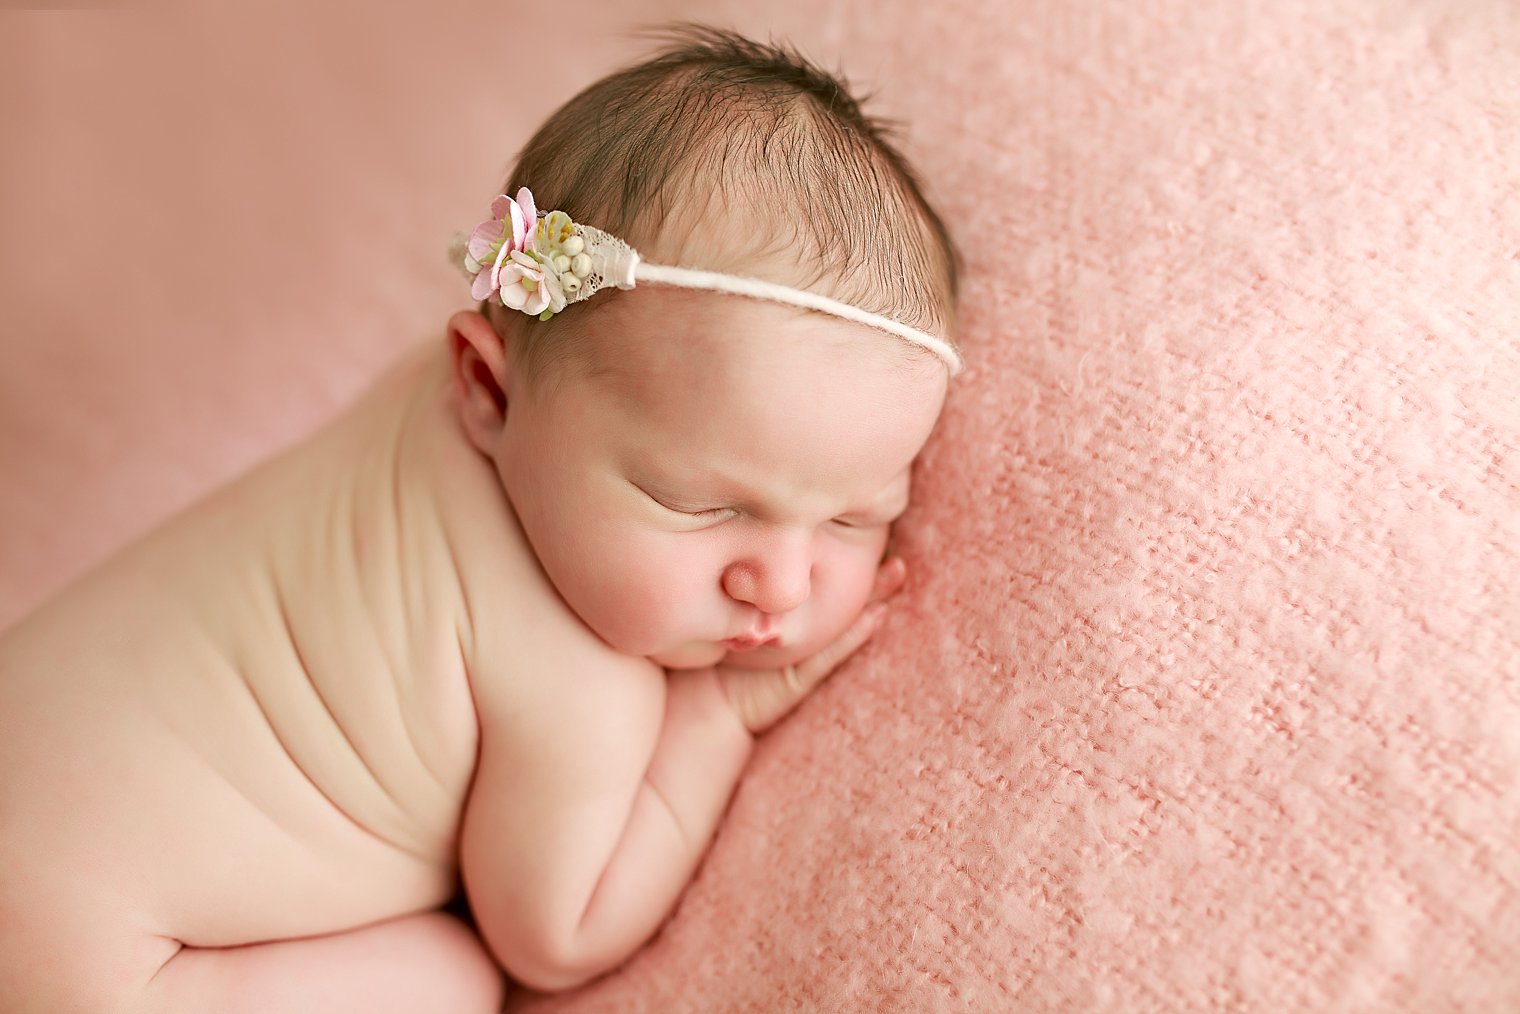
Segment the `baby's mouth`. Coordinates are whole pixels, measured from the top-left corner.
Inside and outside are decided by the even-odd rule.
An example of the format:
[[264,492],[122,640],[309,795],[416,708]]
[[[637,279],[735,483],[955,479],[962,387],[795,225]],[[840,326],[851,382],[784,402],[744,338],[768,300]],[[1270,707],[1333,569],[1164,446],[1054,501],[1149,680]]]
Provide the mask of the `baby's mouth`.
[[774,635],[763,637],[751,634],[727,639],[721,642],[730,652],[741,653],[755,650],[761,647],[769,646],[779,643],[779,638]]
[[772,615],[762,614],[744,634],[728,638],[720,642],[728,651],[735,653],[749,652],[764,647],[778,645],[781,639],[778,632],[778,618]]

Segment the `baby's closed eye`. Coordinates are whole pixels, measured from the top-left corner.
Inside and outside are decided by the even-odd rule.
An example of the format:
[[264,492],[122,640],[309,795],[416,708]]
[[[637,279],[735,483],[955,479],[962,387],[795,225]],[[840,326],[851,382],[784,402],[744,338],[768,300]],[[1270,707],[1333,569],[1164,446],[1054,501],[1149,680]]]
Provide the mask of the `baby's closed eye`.
[[[640,482],[630,482],[644,498],[671,514],[708,523],[721,522],[744,514],[759,515],[741,506],[717,504],[714,500],[684,496],[672,491],[648,486]],[[868,531],[889,527],[907,509],[905,503],[891,505],[887,508],[869,507],[850,511],[827,519],[826,524],[839,529]]]
[[670,513],[684,517],[703,520],[708,522],[725,519],[738,513],[736,508],[720,506],[704,506],[696,502],[689,502],[670,494],[663,492],[657,493],[638,483],[632,483],[648,500]]

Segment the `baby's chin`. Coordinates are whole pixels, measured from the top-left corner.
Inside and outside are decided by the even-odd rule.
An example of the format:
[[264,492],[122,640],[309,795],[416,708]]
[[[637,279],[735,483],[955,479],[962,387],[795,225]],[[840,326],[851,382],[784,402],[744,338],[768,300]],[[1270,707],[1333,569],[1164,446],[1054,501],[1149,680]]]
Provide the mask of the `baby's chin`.
[[774,648],[759,648],[744,652],[731,652],[726,655],[722,664],[728,667],[739,669],[776,669],[799,663],[812,654],[813,650],[782,645]]
[[718,664],[723,661],[728,652],[722,645],[706,642],[690,642],[672,649],[647,656],[654,663],[668,670],[682,670],[707,668]]
[[671,651],[649,656],[652,661],[666,669],[674,670],[706,668],[717,665],[739,669],[776,669],[800,662],[817,650],[809,645],[764,647],[742,652],[732,652],[722,645],[709,642],[693,642]]

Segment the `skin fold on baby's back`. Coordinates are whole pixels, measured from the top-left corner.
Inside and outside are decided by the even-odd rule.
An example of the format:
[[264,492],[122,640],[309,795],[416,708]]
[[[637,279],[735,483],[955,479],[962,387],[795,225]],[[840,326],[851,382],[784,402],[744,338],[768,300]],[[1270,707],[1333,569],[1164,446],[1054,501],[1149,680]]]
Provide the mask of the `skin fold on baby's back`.
[[[451,517],[485,517],[495,504],[462,509],[458,500],[484,484],[440,491],[440,475],[469,466],[463,446],[449,431],[442,343],[433,343],[392,370],[359,404],[310,440],[267,462],[131,546],[0,637],[0,870],[8,871],[0,906],[8,914],[51,903],[62,892],[84,892],[101,919],[126,918],[134,928],[202,948],[322,933],[439,905],[454,891],[458,827],[478,751],[478,728],[459,640],[469,635],[469,608],[457,563],[461,534],[437,506],[447,495]],[[25,946],[20,926],[0,917],[0,947]]]

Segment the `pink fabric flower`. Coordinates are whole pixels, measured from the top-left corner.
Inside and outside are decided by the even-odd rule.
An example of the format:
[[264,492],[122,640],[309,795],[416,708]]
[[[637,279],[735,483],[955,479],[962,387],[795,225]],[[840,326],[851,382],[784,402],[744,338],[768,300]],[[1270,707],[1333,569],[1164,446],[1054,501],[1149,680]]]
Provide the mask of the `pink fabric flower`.
[[505,306],[535,315],[556,312],[564,307],[566,302],[556,273],[550,268],[521,251],[514,250],[500,264],[495,273],[494,283],[500,294],[500,301]]
[[[465,260],[466,271],[475,274],[471,290],[472,298],[479,300],[488,299],[502,288],[501,274],[503,267],[514,252],[527,252],[533,249],[537,220],[536,206],[531,192],[525,187],[520,189],[515,200],[503,195],[496,197],[491,206],[491,218],[477,226],[468,239]],[[515,278],[505,284],[512,284],[521,278]],[[504,305],[514,305],[503,298]]]

